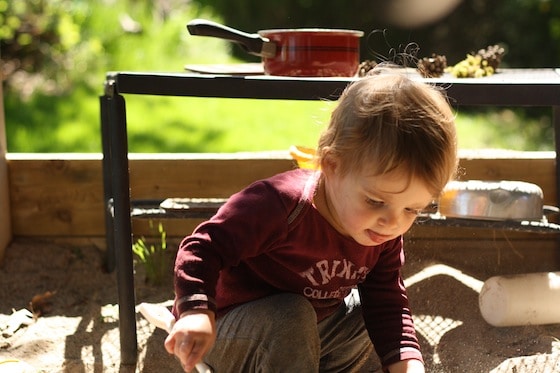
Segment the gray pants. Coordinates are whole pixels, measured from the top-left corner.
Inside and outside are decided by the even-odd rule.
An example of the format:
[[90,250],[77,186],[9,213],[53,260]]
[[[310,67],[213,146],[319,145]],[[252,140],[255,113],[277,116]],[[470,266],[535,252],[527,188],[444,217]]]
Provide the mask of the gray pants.
[[235,308],[218,321],[217,341],[205,360],[217,373],[261,372],[265,373],[276,372],[381,372],[381,367],[364,325],[358,294],[356,290],[346,298],[346,302],[332,315],[318,324],[314,309],[304,297],[293,294],[279,294],[248,303]]

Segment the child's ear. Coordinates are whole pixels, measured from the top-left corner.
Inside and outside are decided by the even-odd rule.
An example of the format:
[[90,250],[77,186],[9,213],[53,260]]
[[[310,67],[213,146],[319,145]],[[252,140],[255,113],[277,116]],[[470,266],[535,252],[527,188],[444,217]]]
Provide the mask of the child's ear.
[[321,170],[327,175],[334,175],[339,171],[340,163],[339,159],[332,154],[327,152],[323,157],[321,160]]

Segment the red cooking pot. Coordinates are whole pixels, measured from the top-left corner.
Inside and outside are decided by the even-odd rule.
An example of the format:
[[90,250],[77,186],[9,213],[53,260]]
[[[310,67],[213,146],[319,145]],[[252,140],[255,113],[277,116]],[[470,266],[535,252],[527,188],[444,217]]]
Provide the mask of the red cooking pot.
[[190,35],[209,36],[224,39],[240,44],[248,53],[262,57],[265,73],[269,75],[321,77],[344,76],[354,76],[357,72],[360,61],[359,44],[360,39],[363,35],[363,31],[336,29],[304,28],[296,29],[278,29],[262,30],[255,34],[250,34],[207,20],[196,19],[186,24]]

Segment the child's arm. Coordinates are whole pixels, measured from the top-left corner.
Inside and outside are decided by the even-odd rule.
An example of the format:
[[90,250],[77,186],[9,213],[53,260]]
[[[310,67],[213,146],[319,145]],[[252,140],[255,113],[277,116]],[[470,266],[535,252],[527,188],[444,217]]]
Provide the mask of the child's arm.
[[[368,274],[366,281],[359,285],[360,294],[366,326],[378,353],[385,368],[394,366],[390,372],[408,372],[407,370],[394,370],[406,368],[409,363],[398,365],[402,361],[418,361],[421,365],[422,359],[419,342],[416,335],[407,295],[400,272],[404,259],[402,248],[402,240],[397,239],[391,244],[387,244],[374,270]],[[409,372],[417,372],[414,369]]]
[[186,373],[194,369],[195,365],[200,362],[206,353],[210,350],[214,343],[216,336],[216,331],[215,316],[214,312],[207,310],[191,310],[183,313],[174,325],[165,341],[165,347],[169,354],[174,354],[178,359]]
[[425,371],[424,365],[421,361],[413,359],[406,360],[400,361],[389,366],[388,369],[390,373],[424,373]]

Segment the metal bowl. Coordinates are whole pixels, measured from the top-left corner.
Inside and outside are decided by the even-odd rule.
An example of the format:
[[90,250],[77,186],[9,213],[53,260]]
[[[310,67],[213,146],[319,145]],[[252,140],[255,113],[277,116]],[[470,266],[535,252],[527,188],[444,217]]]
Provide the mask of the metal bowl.
[[453,181],[447,184],[438,202],[438,211],[441,215],[449,217],[494,220],[520,220],[539,221],[543,219],[543,190],[537,185],[519,181],[491,181],[469,180],[467,181]]

